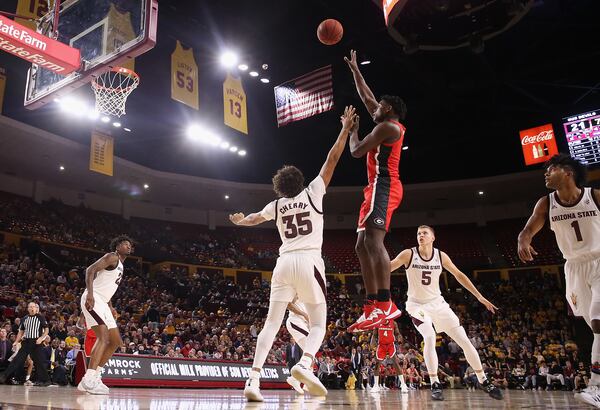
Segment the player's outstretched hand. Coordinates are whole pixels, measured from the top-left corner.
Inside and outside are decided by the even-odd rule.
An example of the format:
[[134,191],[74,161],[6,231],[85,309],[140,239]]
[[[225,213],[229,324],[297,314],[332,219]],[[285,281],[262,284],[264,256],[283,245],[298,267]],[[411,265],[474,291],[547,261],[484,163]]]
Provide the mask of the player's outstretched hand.
[[92,311],[95,305],[95,302],[93,294],[89,293],[88,292],[85,303],[86,308],[88,311]]
[[538,254],[535,250],[530,244],[531,243],[525,243],[519,240],[518,245],[518,255],[520,260],[525,263],[533,261],[533,257],[538,255]]
[[230,214],[229,217],[230,221],[235,224],[238,225],[242,219],[243,220],[245,217],[246,216],[242,213],[236,213],[234,214]]
[[486,309],[492,313],[495,313],[498,309],[498,308],[485,298],[483,297],[482,296],[480,300],[479,298],[479,302],[483,304],[486,308]]
[[358,120],[358,116],[355,112],[355,108],[351,105],[345,107],[344,113],[340,118],[342,125],[345,130],[349,130],[353,129],[354,125]]
[[358,70],[357,60],[356,56],[356,52],[355,50],[351,50],[350,54],[350,58],[346,57],[344,57],[344,61],[348,64],[351,70]]

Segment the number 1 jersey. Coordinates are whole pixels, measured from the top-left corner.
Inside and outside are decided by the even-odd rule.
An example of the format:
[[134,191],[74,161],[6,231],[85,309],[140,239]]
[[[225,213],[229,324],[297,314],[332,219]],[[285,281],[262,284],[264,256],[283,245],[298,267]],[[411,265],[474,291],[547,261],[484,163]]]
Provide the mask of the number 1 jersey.
[[326,189],[323,179],[319,174],[309,185],[293,198],[280,198],[270,203],[261,211],[261,215],[267,220],[275,220],[282,244],[279,250],[280,255],[288,252],[305,251],[321,251],[323,239],[323,199]]
[[586,187],[582,189],[580,199],[573,205],[569,206],[561,203],[556,192],[549,194],[549,214],[550,228],[554,231],[558,246],[566,260],[573,261],[590,257],[597,257],[600,253],[600,205],[597,204],[593,195],[592,188]]
[[408,285],[408,301],[420,303],[425,303],[441,296],[439,284],[439,280],[442,270],[441,253],[437,248],[433,248],[431,259],[426,259],[419,254],[418,246],[411,249],[412,255],[410,263],[406,270]]

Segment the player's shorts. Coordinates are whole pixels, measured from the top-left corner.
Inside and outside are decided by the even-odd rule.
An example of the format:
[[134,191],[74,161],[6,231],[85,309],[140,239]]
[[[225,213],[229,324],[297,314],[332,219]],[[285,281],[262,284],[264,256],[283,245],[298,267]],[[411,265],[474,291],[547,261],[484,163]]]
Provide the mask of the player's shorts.
[[412,318],[414,324],[416,328],[422,323],[427,323],[432,324],[437,332],[444,332],[460,326],[460,320],[441,295],[440,297],[426,303],[417,303],[413,301],[406,301],[406,310]]
[[573,312],[577,316],[582,316],[591,327],[590,307],[592,303],[600,302],[600,258],[596,257],[588,260],[574,262],[572,261],[567,261],[564,266],[566,289],[566,298]]
[[295,315],[289,315],[286,323],[286,327],[288,331],[292,337],[300,347],[302,350],[304,347],[304,339],[308,336],[309,332],[309,325],[307,321],[302,317]]
[[82,295],[80,303],[81,309],[85,317],[86,325],[87,329],[91,329],[93,326],[102,325],[106,325],[108,329],[116,328],[117,326],[111,310],[107,303],[102,300],[96,295],[94,296],[95,301],[93,311],[88,311],[85,305],[85,300],[88,294],[86,289]]
[[363,189],[364,199],[360,209],[357,231],[363,231],[367,225],[388,231],[393,212],[401,203],[403,196],[403,187],[401,181],[396,179],[382,178],[376,180],[375,184],[370,184]]
[[396,352],[396,348],[394,343],[390,343],[392,344],[378,344],[377,348],[376,355],[377,360],[382,361],[386,359],[386,357],[388,357],[393,358]]
[[97,339],[95,333],[92,329],[88,329],[85,336],[84,345],[84,351],[86,356],[91,356],[91,352],[95,343]]
[[278,259],[273,272],[271,283],[270,301],[291,303],[297,295],[300,302],[304,303],[315,304],[326,303],[326,294],[325,267],[320,252],[310,251],[299,251],[282,254]]

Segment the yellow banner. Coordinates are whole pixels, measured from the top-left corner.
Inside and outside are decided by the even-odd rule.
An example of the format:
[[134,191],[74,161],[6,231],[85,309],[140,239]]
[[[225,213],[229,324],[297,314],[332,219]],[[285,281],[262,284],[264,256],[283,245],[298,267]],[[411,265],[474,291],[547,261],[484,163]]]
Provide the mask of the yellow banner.
[[97,130],[93,130],[91,138],[90,161],[89,166],[90,170],[96,172],[110,176],[113,176],[113,164],[114,142],[112,137]]
[[224,112],[224,123],[228,126],[237,130],[248,135],[247,117],[246,96],[240,78],[236,78],[228,74],[223,86]]
[[[106,53],[110,53],[132,40],[136,37],[135,31],[132,24],[131,13],[126,11],[119,11],[115,5],[111,3],[109,10],[105,18],[108,20],[107,27],[109,27],[107,34],[106,47]],[[131,58],[124,62],[119,64],[119,66],[135,71],[135,59]]]
[[187,105],[197,110],[199,109],[198,84],[198,68],[195,61],[192,48],[184,49],[180,42],[177,41],[175,50],[171,56],[171,98]]
[[0,114],[2,113],[3,109],[3,102],[5,91],[7,78],[6,77],[6,73],[4,68],[0,67]]
[[[30,19],[36,20],[42,17],[48,13],[48,4],[47,0],[19,0],[17,5],[17,9],[16,14],[20,16],[26,17]],[[26,26],[34,30],[36,29],[36,22],[34,21],[23,18],[17,18],[16,21],[21,24]],[[50,1],[52,5],[55,1]]]

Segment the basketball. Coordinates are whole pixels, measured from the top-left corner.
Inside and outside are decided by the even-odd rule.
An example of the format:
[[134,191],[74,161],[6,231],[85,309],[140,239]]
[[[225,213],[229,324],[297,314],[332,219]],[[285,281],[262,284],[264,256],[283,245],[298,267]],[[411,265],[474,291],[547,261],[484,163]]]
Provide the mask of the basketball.
[[326,45],[333,45],[338,43],[342,39],[343,33],[343,28],[340,22],[334,19],[326,19],[319,24],[317,31],[317,36],[320,42]]

